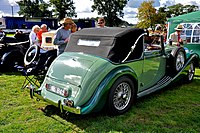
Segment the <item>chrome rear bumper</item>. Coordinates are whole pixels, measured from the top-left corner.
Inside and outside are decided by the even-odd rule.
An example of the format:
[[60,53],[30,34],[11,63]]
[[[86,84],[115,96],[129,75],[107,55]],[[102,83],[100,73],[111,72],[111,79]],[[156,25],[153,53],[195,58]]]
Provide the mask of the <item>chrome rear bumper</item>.
[[58,103],[56,103],[46,98],[43,98],[41,95],[41,90],[37,90],[35,91],[34,89],[30,89],[30,96],[31,98],[35,97],[40,100],[42,100],[60,109],[62,113],[65,109],[65,111],[70,112],[76,114],[81,114],[81,108],[79,107],[76,108],[67,106],[60,103],[62,102],[59,100]]

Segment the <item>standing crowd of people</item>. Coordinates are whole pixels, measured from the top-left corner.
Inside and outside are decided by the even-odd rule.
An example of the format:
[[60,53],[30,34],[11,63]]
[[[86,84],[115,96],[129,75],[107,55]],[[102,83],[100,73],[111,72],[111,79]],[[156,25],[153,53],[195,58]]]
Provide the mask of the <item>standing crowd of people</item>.
[[[77,29],[77,26],[74,21],[70,18],[64,18],[64,19],[60,21],[61,27],[59,27],[56,31],[54,39],[53,44],[58,46],[57,56],[64,52],[64,50],[66,47],[70,37],[70,35],[78,30],[80,30],[80,28]],[[42,24],[40,27],[37,25],[33,26],[32,29],[31,33],[29,35],[30,45],[35,45],[41,46],[42,40],[42,33],[47,32],[48,30],[48,28],[46,24]],[[99,28],[104,28],[106,23],[104,18],[102,17],[98,19],[97,26]]]
[[[56,31],[54,39],[53,44],[58,46],[57,56],[64,52],[65,49],[69,40],[71,34],[77,31],[77,26],[71,18],[64,18],[61,22],[60,20],[61,27],[59,27]],[[186,37],[184,38],[183,34],[181,37],[181,33],[184,28],[182,25],[179,25],[175,28],[176,32],[175,32],[170,35],[168,41],[167,38],[167,28],[165,27],[161,27],[159,24],[155,29],[154,33],[161,34],[164,36],[164,41],[165,43],[169,43],[171,45],[175,43],[178,46],[180,46],[186,43]],[[48,30],[48,28],[46,24],[42,24],[41,26],[36,25],[32,27],[32,29],[29,35],[30,45],[36,45],[41,46],[42,42],[42,33],[47,32]],[[97,28],[103,28],[107,27],[105,25],[106,23],[104,18],[103,17],[99,17],[97,21]],[[17,30],[16,35],[17,38],[18,33],[20,34]]]
[[[59,27],[56,31],[56,32],[53,44],[58,46],[58,55],[65,51],[64,50],[69,40],[70,34],[76,32],[78,30],[80,30],[80,28],[77,28],[77,26],[71,18],[64,18],[61,22],[60,20],[61,27]],[[40,25],[42,26],[36,25],[33,26],[29,35],[30,46],[32,45],[36,45],[41,46],[42,42],[42,33],[47,32],[48,32],[48,26],[45,24]],[[101,18],[98,18],[97,25],[96,27],[100,28],[104,28],[106,23],[104,18],[103,17],[99,17]],[[16,28],[14,37],[19,40],[23,38],[24,33],[21,31],[17,29]],[[3,30],[4,29],[0,29],[0,37],[3,37],[5,34]]]
[[[64,50],[69,40],[70,34],[76,31],[77,29],[77,27],[73,20],[70,18],[64,18],[60,23],[63,25],[57,29],[56,32],[54,39],[54,40],[53,44],[58,46],[58,51],[57,53],[58,55],[64,52]],[[42,33],[49,31],[48,30],[48,28],[46,24],[42,24],[40,27],[37,25],[33,26],[31,31],[29,35],[30,45],[30,46],[32,45],[36,45],[41,46],[42,40]]]

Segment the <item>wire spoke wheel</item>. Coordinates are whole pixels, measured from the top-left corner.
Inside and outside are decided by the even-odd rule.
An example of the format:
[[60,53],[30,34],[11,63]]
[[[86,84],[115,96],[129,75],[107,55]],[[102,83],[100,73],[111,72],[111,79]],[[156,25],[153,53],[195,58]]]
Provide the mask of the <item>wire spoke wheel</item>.
[[176,71],[180,71],[183,66],[184,66],[185,62],[185,56],[183,52],[182,51],[178,53],[176,60]]
[[193,62],[191,62],[189,68],[188,73],[187,77],[188,75],[188,82],[191,82],[193,80],[195,72],[195,67]]
[[109,113],[112,115],[119,115],[124,113],[129,109],[136,98],[136,94],[134,89],[134,85],[133,81],[129,78],[125,76],[118,78],[113,85],[110,90],[108,99],[108,103]]
[[171,67],[170,68],[169,73],[173,74],[171,75],[176,75],[177,73],[181,71],[181,70],[184,66],[186,61],[186,56],[185,49],[181,47],[177,47],[179,48],[174,48],[171,53],[171,59],[170,57],[168,62]]
[[113,101],[115,108],[119,110],[123,110],[127,105],[130,101],[131,95],[131,89],[128,83],[124,82],[122,82],[122,83],[118,85],[114,94]]

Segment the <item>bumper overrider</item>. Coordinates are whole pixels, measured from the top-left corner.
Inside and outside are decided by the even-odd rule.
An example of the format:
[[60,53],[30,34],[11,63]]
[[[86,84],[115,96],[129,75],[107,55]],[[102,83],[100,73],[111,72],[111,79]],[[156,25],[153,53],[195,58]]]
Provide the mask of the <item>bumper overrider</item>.
[[30,91],[30,96],[31,98],[36,97],[38,101],[39,100],[42,100],[50,104],[55,106],[55,107],[59,108],[61,112],[68,111],[66,112],[70,112],[76,114],[81,114],[81,108],[79,107],[73,107],[73,101],[71,101],[67,99],[65,101],[67,102],[65,102],[66,104],[65,105],[61,104],[61,100],[58,101],[58,103],[56,103],[52,101],[41,96],[41,90],[36,90],[33,88],[31,88]]

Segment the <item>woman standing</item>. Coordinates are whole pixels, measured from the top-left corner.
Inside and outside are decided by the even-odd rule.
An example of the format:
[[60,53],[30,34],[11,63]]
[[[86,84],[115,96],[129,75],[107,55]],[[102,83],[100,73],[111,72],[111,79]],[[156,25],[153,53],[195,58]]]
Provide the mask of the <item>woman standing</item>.
[[35,44],[39,46],[39,41],[38,40],[37,33],[39,32],[40,28],[38,25],[36,25],[32,27],[32,30],[29,35],[30,45],[30,46]]

